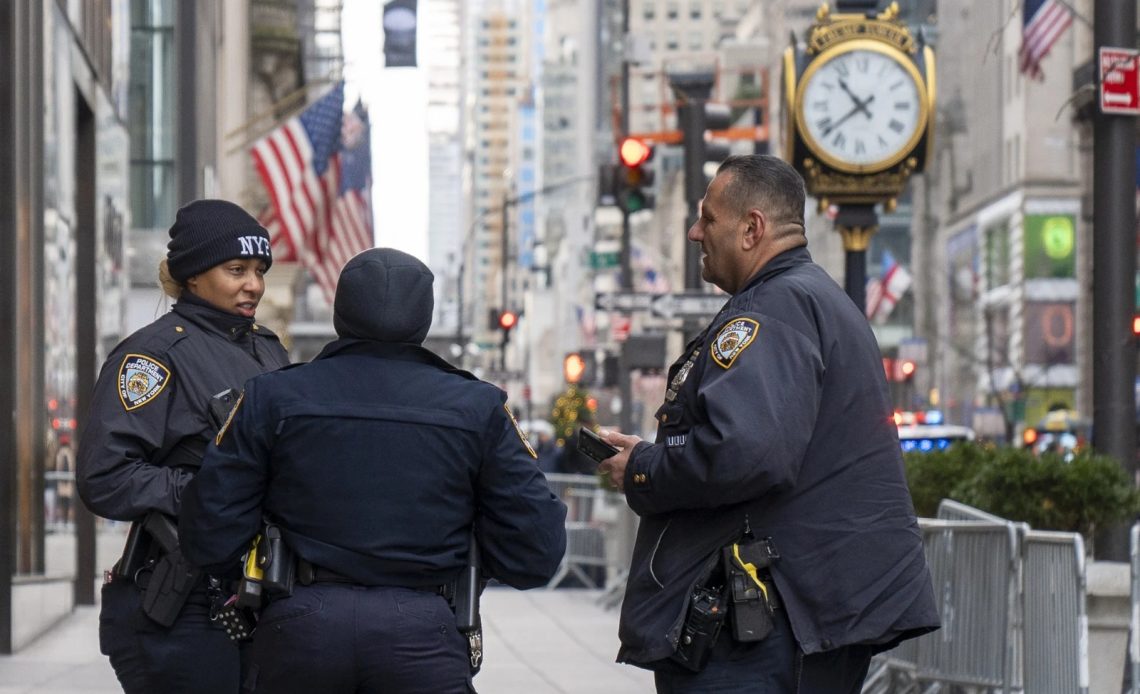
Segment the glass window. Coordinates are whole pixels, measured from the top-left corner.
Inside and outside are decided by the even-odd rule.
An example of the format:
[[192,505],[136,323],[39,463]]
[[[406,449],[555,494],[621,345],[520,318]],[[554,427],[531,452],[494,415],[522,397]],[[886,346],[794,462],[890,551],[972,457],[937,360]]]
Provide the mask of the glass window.
[[697,20],[701,18],[702,14],[702,3],[698,0],[690,0],[689,13],[691,19]]
[[676,0],[669,0],[666,4],[666,17],[671,20],[675,20],[678,19],[680,11],[679,6],[679,2]]
[[699,30],[689,32],[688,43],[688,48],[695,51],[703,49],[703,34]]
[[176,200],[174,159],[175,149],[173,130],[176,123],[175,102],[175,61],[173,0],[131,0],[131,67],[129,83],[129,119],[131,170],[130,194],[133,223],[135,227],[165,229],[173,220]]
[[985,242],[986,258],[985,269],[988,288],[995,288],[1008,284],[1010,280],[1010,250],[1008,220],[985,229]]
[[656,15],[656,4],[653,0],[649,0],[643,4],[643,18],[648,21],[652,21]]
[[667,50],[678,50],[680,46],[679,38],[677,32],[671,31],[666,33],[666,38],[665,42]]

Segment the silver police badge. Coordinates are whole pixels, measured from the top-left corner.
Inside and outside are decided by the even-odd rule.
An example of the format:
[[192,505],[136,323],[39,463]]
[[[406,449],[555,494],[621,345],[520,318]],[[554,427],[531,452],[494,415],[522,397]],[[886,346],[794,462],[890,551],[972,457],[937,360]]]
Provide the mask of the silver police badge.
[[122,362],[118,378],[120,398],[126,410],[132,411],[150,402],[162,392],[170,378],[170,369],[148,356],[128,353]]
[[726,369],[730,367],[734,361],[753,341],[759,327],[758,321],[748,318],[735,318],[724,325],[714,340],[711,349],[711,356],[716,363]]

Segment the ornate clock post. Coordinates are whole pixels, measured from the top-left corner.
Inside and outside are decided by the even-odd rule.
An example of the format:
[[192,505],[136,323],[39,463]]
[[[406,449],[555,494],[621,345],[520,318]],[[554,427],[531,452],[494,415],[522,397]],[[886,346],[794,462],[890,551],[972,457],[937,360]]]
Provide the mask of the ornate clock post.
[[804,177],[809,194],[817,198],[821,210],[837,204],[836,230],[842,235],[846,256],[845,291],[863,309],[865,301],[866,248],[878,225],[875,204],[892,210],[911,174],[923,171],[932,151],[935,90],[934,55],[928,46],[920,46],[900,19],[897,2],[876,15],[874,0],[839,0],[835,15],[825,2],[818,11],[804,50],[791,45],[784,54],[784,149],[793,164]]

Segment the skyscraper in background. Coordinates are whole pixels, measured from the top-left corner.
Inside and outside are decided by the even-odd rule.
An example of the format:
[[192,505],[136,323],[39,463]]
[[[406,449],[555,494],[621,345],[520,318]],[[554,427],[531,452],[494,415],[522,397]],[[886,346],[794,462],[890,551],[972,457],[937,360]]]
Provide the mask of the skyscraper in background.
[[464,95],[463,66],[463,2],[459,0],[420,0],[421,44],[424,48],[421,64],[426,71],[427,82],[428,192],[428,257],[424,259],[436,276],[436,314],[433,321],[434,332],[454,335],[458,324],[458,302],[457,285],[468,216],[464,201],[463,168]]

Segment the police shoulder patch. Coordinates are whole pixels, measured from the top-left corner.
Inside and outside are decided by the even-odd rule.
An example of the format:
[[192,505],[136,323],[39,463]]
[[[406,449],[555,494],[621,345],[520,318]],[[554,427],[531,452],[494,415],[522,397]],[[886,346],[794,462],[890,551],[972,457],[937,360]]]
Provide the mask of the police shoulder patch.
[[538,457],[536,452],[520,427],[517,420],[507,404],[504,403],[503,407],[506,412],[525,448],[532,457],[537,460]]
[[170,379],[170,369],[150,356],[138,354],[127,354],[121,363],[118,379],[120,399],[127,412],[140,408],[153,400],[164,390]]
[[740,317],[728,321],[720,330],[713,341],[711,348],[711,357],[717,364],[726,369],[730,367],[736,359],[754,340],[759,328],[759,324],[755,319]]
[[220,445],[232,422],[237,411],[241,405],[244,399],[244,390],[239,395],[236,401],[231,408],[226,420],[220,428],[215,438],[215,445]]

